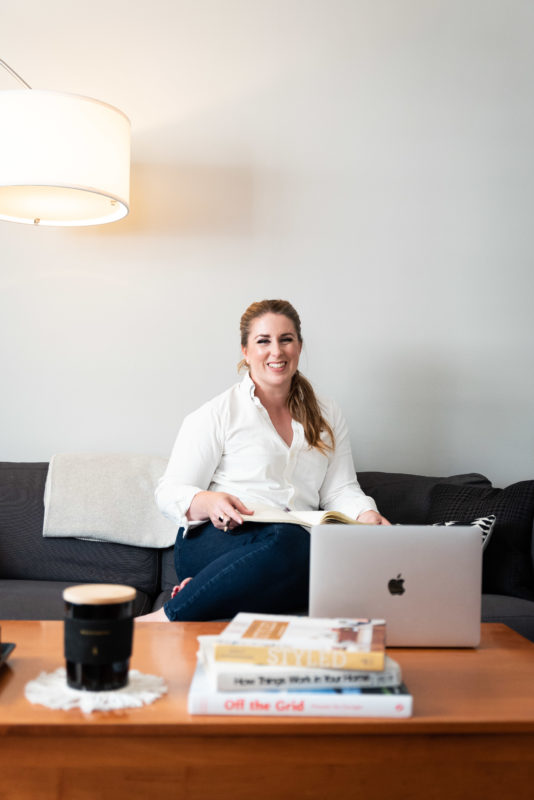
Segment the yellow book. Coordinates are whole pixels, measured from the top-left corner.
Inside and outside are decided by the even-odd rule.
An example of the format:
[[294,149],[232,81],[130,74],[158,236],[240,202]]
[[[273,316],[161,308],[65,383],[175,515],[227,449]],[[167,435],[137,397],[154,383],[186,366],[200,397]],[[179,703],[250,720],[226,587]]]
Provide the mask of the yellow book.
[[360,524],[354,519],[341,512],[335,511],[312,510],[296,511],[292,510],[288,511],[274,507],[266,507],[261,506],[256,508],[253,515],[242,515],[243,519],[247,521],[262,523],[279,523],[298,524],[310,528],[314,525],[325,524]]
[[351,670],[383,670],[385,663],[385,620],[321,618],[279,615],[257,614],[240,612],[213,641],[213,655],[215,660],[251,664],[260,664],[285,667],[327,668]]

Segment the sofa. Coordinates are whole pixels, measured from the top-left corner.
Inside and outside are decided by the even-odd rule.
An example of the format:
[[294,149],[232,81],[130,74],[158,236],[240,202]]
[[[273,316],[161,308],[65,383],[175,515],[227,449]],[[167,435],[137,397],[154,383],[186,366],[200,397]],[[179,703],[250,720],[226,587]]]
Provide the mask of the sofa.
[[[44,493],[49,463],[0,462],[0,619],[63,619],[62,591],[69,585],[92,582],[119,583],[134,586],[137,591],[134,614],[141,615],[160,608],[168,598],[177,580],[174,564],[173,547],[151,548],[104,541],[90,541],[75,537],[43,538]],[[521,481],[503,489],[493,487],[489,479],[477,473],[440,477],[421,476],[411,474],[362,471],[358,477],[363,490],[374,498],[380,511],[394,524],[440,524],[452,522],[468,523],[481,516],[495,515],[496,523],[483,554],[482,621],[504,623],[534,642],[534,551],[533,547],[534,481]]]

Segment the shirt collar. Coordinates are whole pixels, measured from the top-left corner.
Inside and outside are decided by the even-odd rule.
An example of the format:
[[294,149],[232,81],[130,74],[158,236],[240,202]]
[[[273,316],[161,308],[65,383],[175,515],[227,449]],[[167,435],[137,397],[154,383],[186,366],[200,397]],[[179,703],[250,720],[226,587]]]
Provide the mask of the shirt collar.
[[261,405],[259,397],[256,397],[256,385],[250,376],[250,373],[247,369],[247,371],[241,382],[241,391],[245,393],[256,405]]
[[242,391],[250,397],[254,401],[259,400],[255,396],[255,384],[251,378],[248,369],[241,382],[241,387]]

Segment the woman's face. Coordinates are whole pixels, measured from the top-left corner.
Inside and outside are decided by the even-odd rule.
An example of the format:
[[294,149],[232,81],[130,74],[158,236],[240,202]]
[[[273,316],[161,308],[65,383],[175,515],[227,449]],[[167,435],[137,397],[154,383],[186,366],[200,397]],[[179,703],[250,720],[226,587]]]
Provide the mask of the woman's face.
[[269,312],[255,319],[252,323],[246,347],[242,347],[242,352],[249,366],[251,378],[264,390],[285,388],[289,391],[291,380],[297,369],[302,346],[298,338],[293,322],[286,316]]

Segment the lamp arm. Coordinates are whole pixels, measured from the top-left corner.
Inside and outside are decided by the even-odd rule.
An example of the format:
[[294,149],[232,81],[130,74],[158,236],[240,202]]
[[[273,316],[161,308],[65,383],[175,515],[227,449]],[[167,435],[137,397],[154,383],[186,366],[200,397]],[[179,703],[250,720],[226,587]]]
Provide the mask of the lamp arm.
[[4,67],[12,76],[25,86],[25,88],[29,89],[33,88],[20,76],[2,59],[0,59],[0,66]]

